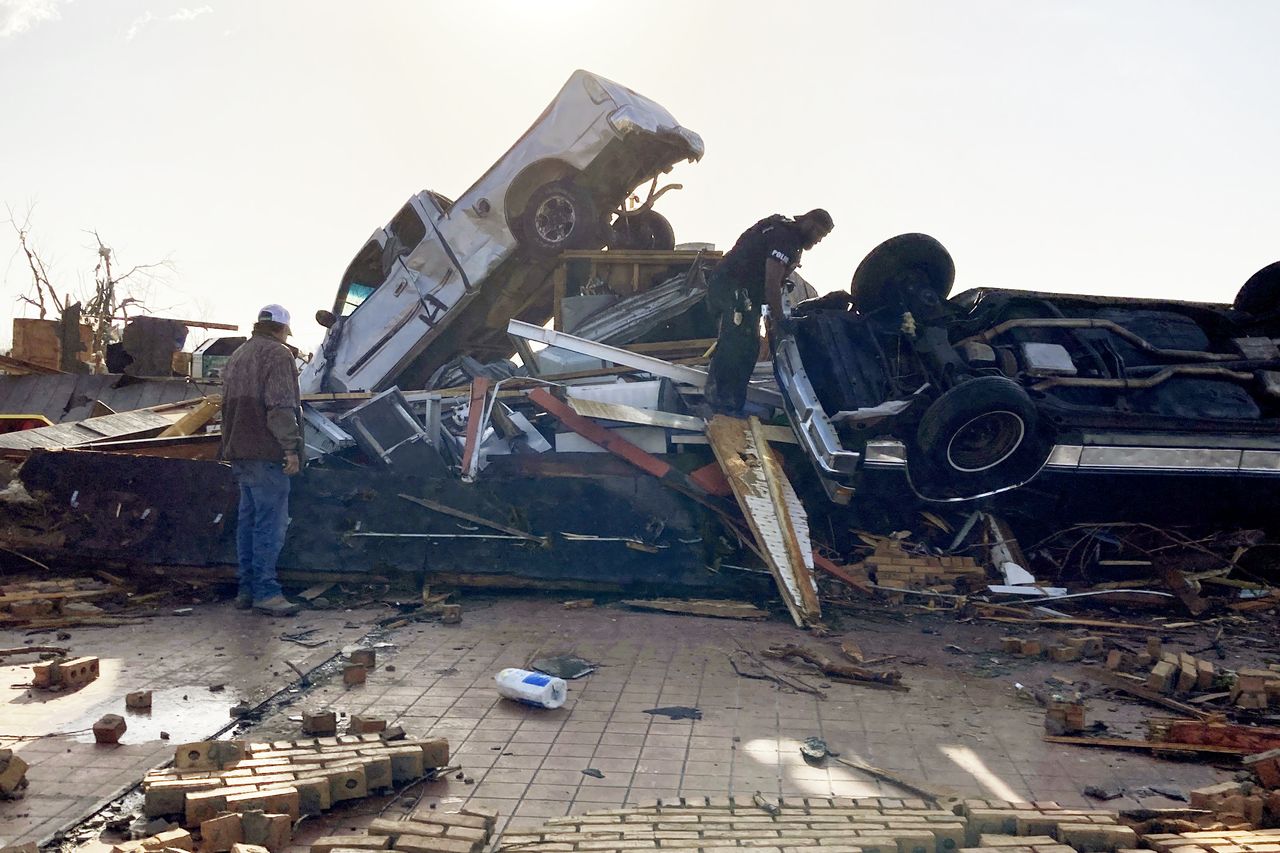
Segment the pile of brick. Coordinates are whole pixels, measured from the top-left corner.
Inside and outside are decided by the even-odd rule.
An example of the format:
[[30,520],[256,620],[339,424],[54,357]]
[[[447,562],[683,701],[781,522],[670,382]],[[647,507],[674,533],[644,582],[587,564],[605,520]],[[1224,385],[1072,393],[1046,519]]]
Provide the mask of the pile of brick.
[[1175,834],[1146,834],[1143,841],[1149,849],[1162,853],[1201,853],[1275,853],[1280,850],[1280,829],[1204,831]]
[[1118,851],[1136,848],[1137,836],[1131,828],[1118,824],[1116,812],[1065,808],[1051,802],[1031,803],[971,800],[940,809],[917,799],[786,798],[759,802],[754,797],[664,799],[644,806],[593,812],[588,815],[551,819],[539,830],[504,833],[497,850],[568,853],[572,851],[704,850],[741,847],[755,850],[822,847],[825,853],[950,853],[995,850],[1005,853],[1070,853],[1074,851]]
[[1097,658],[1102,656],[1104,649],[1103,639],[1097,636],[1090,635],[1066,638],[1062,643],[1046,645],[1039,639],[1031,638],[1005,637],[1001,639],[1002,652],[1021,656],[1034,657],[1046,656],[1054,662],[1075,662],[1087,658]]
[[192,835],[184,829],[177,828],[161,832],[155,835],[143,838],[121,842],[112,847],[112,853],[159,853],[170,850],[194,851],[195,847]]
[[1280,823],[1280,790],[1269,790],[1247,782],[1226,782],[1190,791],[1190,806],[1194,809],[1212,811],[1215,826],[1205,826],[1206,830],[1222,829],[1241,830]]
[[1193,692],[1204,692],[1212,690],[1217,682],[1219,674],[1213,663],[1184,652],[1165,651],[1159,638],[1151,637],[1147,639],[1146,651],[1136,654],[1126,650],[1114,649],[1109,652],[1106,661],[1107,669],[1123,673],[1137,672],[1145,678],[1145,687],[1166,695],[1186,695]]
[[441,813],[431,810],[424,810],[400,820],[377,818],[359,835],[328,836],[316,840],[310,847],[311,853],[369,853],[373,851],[408,853],[479,853],[488,846],[496,823],[497,812],[489,809],[470,807],[455,813]]
[[20,799],[24,794],[24,790],[28,784],[26,777],[28,765],[22,758],[10,749],[0,749],[0,799]]
[[983,587],[987,582],[985,569],[970,557],[937,556],[907,552],[899,541],[882,539],[877,545],[874,552],[863,561],[863,566],[878,586],[950,593],[960,589],[965,591]]
[[1230,693],[1231,701],[1240,708],[1259,710],[1264,710],[1273,705],[1280,705],[1280,673],[1272,670],[1244,669],[1238,671]]
[[87,600],[122,594],[124,590],[92,579],[61,579],[57,580],[30,580],[0,584],[0,628],[67,617],[86,617],[102,614],[102,610]]
[[245,845],[275,853],[285,850],[292,841],[293,822],[289,814],[270,814],[258,811],[228,813],[202,822],[200,827],[201,853],[225,853]]
[[383,733],[336,736],[268,743],[248,743],[241,741],[208,741],[177,746],[173,767],[151,771],[142,779],[147,817],[181,817],[184,826],[194,828],[225,813],[260,811],[266,814],[284,814],[295,820],[302,814],[318,814],[331,808],[333,803],[366,797],[370,791],[386,790],[419,779],[448,764],[449,746],[445,739],[392,740]]

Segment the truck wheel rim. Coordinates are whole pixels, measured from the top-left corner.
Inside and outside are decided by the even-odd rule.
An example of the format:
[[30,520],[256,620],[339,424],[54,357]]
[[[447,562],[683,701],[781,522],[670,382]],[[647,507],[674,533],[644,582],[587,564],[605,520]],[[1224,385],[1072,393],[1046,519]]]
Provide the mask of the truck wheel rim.
[[1026,429],[1024,419],[1015,412],[1000,410],[977,415],[954,432],[947,446],[947,462],[952,469],[965,473],[975,473],[991,469],[1007,460],[1022,444]]
[[550,245],[565,242],[573,232],[576,222],[576,209],[571,199],[563,195],[552,195],[543,201],[535,211],[534,226],[539,237]]

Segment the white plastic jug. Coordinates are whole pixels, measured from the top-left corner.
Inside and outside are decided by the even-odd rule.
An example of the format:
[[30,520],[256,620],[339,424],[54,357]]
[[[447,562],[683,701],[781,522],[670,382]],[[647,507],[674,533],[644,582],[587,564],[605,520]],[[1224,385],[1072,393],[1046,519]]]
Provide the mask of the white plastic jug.
[[567,683],[560,678],[516,668],[505,668],[495,676],[498,692],[504,697],[529,704],[550,709],[562,707],[567,698]]

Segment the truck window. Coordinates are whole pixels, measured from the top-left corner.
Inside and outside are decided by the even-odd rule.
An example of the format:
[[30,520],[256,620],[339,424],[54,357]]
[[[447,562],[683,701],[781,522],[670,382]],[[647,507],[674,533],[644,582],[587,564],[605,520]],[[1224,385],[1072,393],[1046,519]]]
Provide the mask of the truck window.
[[383,281],[385,277],[382,261],[382,248],[376,239],[370,241],[363,247],[349,266],[342,279],[335,304],[334,313],[340,316],[350,315]]
[[395,251],[396,256],[404,255],[414,250],[426,235],[426,226],[412,204],[406,204],[397,214],[388,227],[397,245]]

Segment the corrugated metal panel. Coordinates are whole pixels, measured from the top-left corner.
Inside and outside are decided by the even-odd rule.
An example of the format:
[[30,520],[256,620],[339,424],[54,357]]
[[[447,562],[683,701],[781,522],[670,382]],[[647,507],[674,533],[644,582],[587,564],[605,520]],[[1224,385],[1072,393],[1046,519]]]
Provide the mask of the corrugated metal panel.
[[73,446],[109,437],[164,429],[180,418],[183,413],[182,409],[168,412],[136,411],[97,417],[74,423],[68,423],[0,435],[0,449],[30,449],[36,447],[51,448]]
[[181,378],[136,379],[117,375],[62,375],[0,376],[0,414],[40,414],[55,423],[81,420],[89,416],[96,400],[118,412],[149,407],[201,397],[218,390],[219,386],[197,383]]

